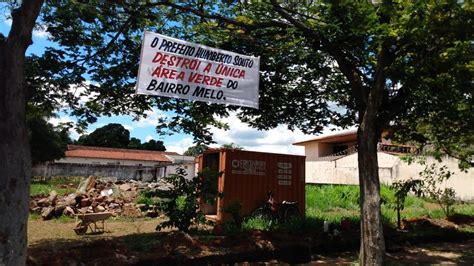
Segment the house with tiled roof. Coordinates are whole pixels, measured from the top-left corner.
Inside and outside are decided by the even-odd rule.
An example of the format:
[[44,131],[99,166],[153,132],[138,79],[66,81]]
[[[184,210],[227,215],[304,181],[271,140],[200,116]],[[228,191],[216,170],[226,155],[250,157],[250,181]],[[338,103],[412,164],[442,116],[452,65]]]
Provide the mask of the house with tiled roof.
[[155,151],[87,146],[75,145],[68,145],[68,149],[65,153],[65,157],[36,167],[33,170],[34,175],[43,176],[87,176],[92,175],[117,179],[137,179],[149,181],[158,179],[176,172],[176,168],[183,168],[186,172],[187,177],[190,178],[195,175],[195,158],[190,156],[184,156],[174,152]]
[[60,163],[79,163],[102,164],[133,165],[144,165],[149,166],[164,165],[172,163],[172,159],[165,155],[178,155],[177,153],[173,153],[158,151],[113,148],[99,147],[75,145],[68,145],[68,149],[65,153],[65,157],[56,161]]
[[[293,143],[293,145],[304,146],[306,159],[305,166],[305,179],[307,184],[348,184],[355,185],[359,184],[358,171],[357,142],[357,129],[351,129],[318,136],[308,140]],[[383,133],[379,141],[377,154],[379,166],[379,176],[381,183],[390,184],[395,180],[412,178],[416,178],[425,166],[415,163],[409,164],[400,158],[404,155],[416,153],[416,149],[412,146],[395,144],[384,137],[388,134]],[[463,200],[474,200],[474,170],[470,169],[466,172],[459,170],[457,159],[446,156],[440,164],[435,158],[429,157],[426,158],[426,166],[435,163],[447,166],[449,171],[455,174],[440,186],[453,188],[456,192],[457,197]]]

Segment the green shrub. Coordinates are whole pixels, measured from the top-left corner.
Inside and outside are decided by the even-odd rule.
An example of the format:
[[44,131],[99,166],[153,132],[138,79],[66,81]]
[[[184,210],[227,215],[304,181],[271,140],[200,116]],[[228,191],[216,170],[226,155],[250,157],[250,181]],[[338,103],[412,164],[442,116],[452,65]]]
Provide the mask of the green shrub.
[[[164,178],[167,182],[171,184],[171,189],[159,193],[166,199],[158,207],[168,216],[169,220],[160,224],[156,227],[157,231],[167,227],[176,227],[178,230],[186,232],[188,231],[193,222],[199,223],[204,221],[204,215],[199,211],[198,198],[206,199],[206,197],[215,199],[217,196],[217,189],[212,190],[207,188],[205,184],[210,181],[202,176],[202,173],[190,180],[186,179],[184,169],[178,168],[176,173]],[[212,196],[212,191],[214,191],[214,196]],[[220,173],[214,173],[217,175]]]

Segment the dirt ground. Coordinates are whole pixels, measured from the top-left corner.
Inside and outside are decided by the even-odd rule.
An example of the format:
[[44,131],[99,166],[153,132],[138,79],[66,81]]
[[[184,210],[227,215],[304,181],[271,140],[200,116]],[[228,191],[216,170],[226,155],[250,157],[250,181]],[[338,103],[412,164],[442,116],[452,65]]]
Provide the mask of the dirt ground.
[[[266,263],[284,264],[301,262],[306,264],[349,265],[357,261],[357,232],[336,237],[323,235],[317,232],[304,232],[298,233],[253,231],[229,236],[217,236],[207,233],[199,233],[186,234],[174,231],[156,232],[155,228],[160,220],[139,218],[133,219],[110,219],[106,221],[104,234],[97,235],[89,234],[78,236],[73,231],[75,224],[74,220],[65,221],[53,220],[47,221],[29,220],[29,238],[28,265],[47,265],[96,264],[125,265],[129,264],[154,265],[225,263],[247,263],[261,265]],[[386,234],[387,246],[387,265],[441,264],[474,265],[474,238],[472,234],[460,238],[440,237],[434,243],[428,238],[422,241],[409,242],[392,233]]]
[[[474,238],[460,243],[446,242],[442,242],[425,244],[409,245],[395,252],[387,252],[386,259],[386,264],[389,265],[474,265]],[[351,252],[341,252],[336,254],[322,255],[315,255],[310,264],[343,265],[351,265],[357,262],[357,253],[353,251]]]
[[105,234],[96,235],[88,234],[84,236],[77,236],[73,230],[76,224],[76,222],[72,219],[68,221],[52,220],[42,221],[44,220],[29,220],[28,225],[28,242],[29,246],[36,245],[46,241],[58,239],[63,240],[79,240],[86,239],[90,240],[99,239],[104,239],[129,235],[133,234],[150,233],[155,232],[155,229],[160,220],[158,219],[131,218],[127,219],[119,219],[109,218],[105,223]]

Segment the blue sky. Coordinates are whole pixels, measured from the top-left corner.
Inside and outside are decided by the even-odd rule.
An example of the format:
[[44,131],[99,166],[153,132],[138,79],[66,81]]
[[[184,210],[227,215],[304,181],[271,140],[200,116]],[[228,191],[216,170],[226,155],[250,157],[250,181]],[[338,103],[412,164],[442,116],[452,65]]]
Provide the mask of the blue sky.
[[[229,118],[223,119],[230,125],[230,129],[226,131],[214,128],[210,131],[214,133],[214,140],[218,143],[213,146],[219,146],[223,144],[235,143],[243,147],[247,150],[282,153],[297,154],[304,154],[304,148],[299,146],[293,146],[292,143],[308,139],[314,137],[303,134],[300,130],[292,131],[288,130],[286,126],[282,125],[272,130],[265,131],[261,131],[251,128],[246,124],[241,122],[236,117],[234,113]],[[172,151],[180,153],[184,152],[188,147],[193,145],[191,136],[183,134],[176,134],[169,136],[159,136],[155,129],[159,116],[166,114],[158,110],[147,112],[147,118],[134,121],[132,117],[124,115],[109,117],[99,117],[96,123],[89,125],[87,131],[91,132],[97,128],[110,123],[117,123],[121,124],[130,131],[131,137],[139,138],[143,142],[152,139],[163,141],[168,151]],[[33,34],[33,44],[27,49],[27,54],[36,54],[41,55],[46,47],[54,44],[48,41],[48,34],[43,30],[35,30]],[[11,20],[8,19],[8,10],[0,7],[0,32],[7,36],[11,26]],[[67,112],[58,112],[58,118],[54,118],[49,121],[53,124],[57,124],[60,122],[76,121],[74,117],[68,115]],[[72,138],[77,139],[79,135],[73,129],[70,133]]]

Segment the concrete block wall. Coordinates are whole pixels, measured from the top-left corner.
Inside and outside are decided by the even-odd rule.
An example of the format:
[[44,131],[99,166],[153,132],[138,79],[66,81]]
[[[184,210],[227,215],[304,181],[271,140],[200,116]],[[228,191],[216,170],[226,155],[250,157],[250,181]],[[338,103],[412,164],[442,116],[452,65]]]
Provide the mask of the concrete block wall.
[[[333,161],[306,161],[306,183],[323,184],[340,184],[355,185],[359,184],[358,171],[357,154],[353,154]],[[379,169],[379,176],[381,183],[391,185],[395,180],[411,178],[415,178],[419,176],[419,172],[423,171],[425,165],[415,164],[408,164],[395,155],[380,152],[378,153]],[[457,160],[446,156],[441,163],[433,158],[427,158],[426,164],[436,163],[439,165],[446,165],[450,171],[454,173],[452,177],[447,181],[440,185],[441,188],[452,187],[456,192],[457,198],[468,201],[474,201],[474,170],[471,169],[466,172],[460,171],[457,165]]]

